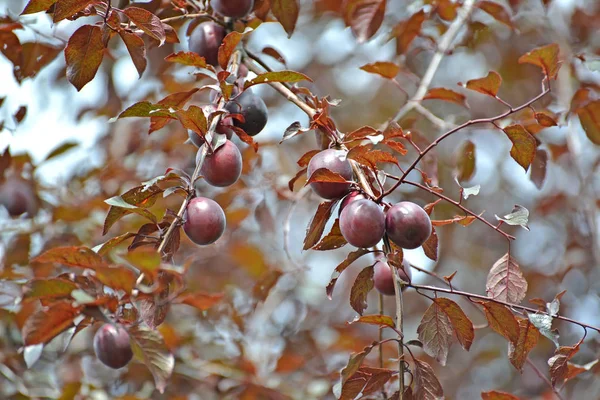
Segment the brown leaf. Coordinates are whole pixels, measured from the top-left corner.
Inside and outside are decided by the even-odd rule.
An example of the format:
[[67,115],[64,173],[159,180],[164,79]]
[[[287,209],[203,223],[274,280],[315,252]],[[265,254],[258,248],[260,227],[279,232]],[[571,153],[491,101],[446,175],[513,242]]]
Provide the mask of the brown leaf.
[[297,164],[301,167],[307,167],[309,162],[312,158],[313,157],[321,151],[322,150],[311,150],[309,151],[303,155],[301,157],[297,162]]
[[26,78],[31,78],[36,76],[41,69],[55,59],[62,49],[37,42],[32,42],[28,43],[23,43],[20,60],[22,60],[20,65],[14,65],[13,73],[17,81],[20,83]]
[[117,267],[99,267],[95,268],[95,275],[98,280],[105,285],[116,290],[122,290],[130,294],[136,284],[137,278],[136,274],[130,269],[123,266],[119,266]]
[[124,10],[125,15],[140,29],[149,36],[159,41],[159,46],[163,45],[166,39],[166,35],[164,27],[162,23],[158,17],[152,13],[142,8],[130,6]]
[[230,58],[238,44],[244,36],[244,34],[234,31],[226,35],[221,44],[218,51],[218,61],[221,68],[226,69]]
[[373,276],[374,270],[372,265],[363,269],[358,275],[350,291],[350,305],[360,316],[367,307],[367,299],[368,293],[372,290],[374,285],[373,280]]
[[357,317],[349,323],[362,323],[387,327],[385,326],[394,328],[395,326],[394,320],[390,316],[384,315],[367,315],[363,316]]
[[37,278],[29,281],[25,287],[24,292],[24,298],[53,298],[70,297],[72,291],[78,288],[78,285],[69,280],[60,278]]
[[477,7],[491,15],[495,19],[511,28],[513,27],[512,20],[511,22],[511,17],[506,9],[500,4],[495,2],[489,1],[482,1],[477,3]]
[[[193,95],[200,89],[195,88],[188,91],[174,93],[167,96],[158,102],[159,105],[167,107],[176,106],[174,107],[182,108]],[[176,117],[171,115],[163,117],[157,116],[151,116],[150,123],[149,134],[164,127],[171,119]]]
[[451,343],[453,332],[452,324],[447,315],[438,304],[434,301],[426,311],[422,318],[417,330],[419,340],[423,343],[425,352],[436,359],[441,365],[445,365]]
[[279,51],[272,47],[270,46],[266,46],[268,47],[263,48],[262,53],[268,55],[276,60],[285,66],[286,64],[285,58],[281,55]]
[[20,123],[25,117],[27,113],[27,106],[20,106],[16,113],[15,113],[13,117],[17,123]]
[[420,360],[415,360],[415,377],[414,398],[417,400],[438,400],[444,398],[443,389],[432,367],[424,361]]
[[50,249],[31,260],[31,262],[46,263],[59,263],[64,265],[83,268],[96,269],[100,267],[106,267],[108,264],[97,253],[86,247],[58,247]]
[[100,27],[89,25],[83,25],[71,36],[65,49],[65,56],[67,67],[67,80],[80,91],[84,86],[94,78],[102,61],[104,53],[104,45],[102,39],[102,31]]
[[216,304],[221,301],[224,296],[224,293],[217,293],[211,294],[199,292],[185,292],[176,298],[175,302],[178,303],[189,305],[196,308],[201,311],[207,310]]
[[530,179],[535,185],[539,189],[541,189],[546,177],[548,158],[548,154],[545,150],[541,149],[537,149],[536,152],[535,157],[531,165],[531,170]]
[[394,375],[395,371],[381,368],[361,367],[358,372],[364,372],[368,376],[366,384],[362,390],[362,395],[368,395],[376,392],[381,390],[384,386],[387,381]]
[[344,142],[348,143],[349,142],[356,140],[360,140],[365,138],[369,136],[374,136],[379,134],[380,133],[376,129],[369,126],[364,126],[360,128],[359,128],[348,134],[344,136]]
[[519,304],[525,297],[528,285],[518,265],[511,256],[507,253],[494,264],[489,272],[486,285],[486,291],[488,296],[494,299],[501,300],[508,303]]
[[321,240],[317,245],[312,248],[319,251],[336,249],[343,247],[347,242],[343,236],[340,229],[339,223],[339,219],[336,219],[332,228],[330,232],[324,237]]
[[288,183],[288,187],[291,192],[295,191],[294,190],[294,186],[297,180],[304,176],[306,174],[307,170],[307,168],[302,168],[304,169],[299,170],[296,174]]
[[342,385],[344,385],[348,380],[351,377],[358,371],[361,365],[365,358],[370,352],[377,343],[378,342],[373,342],[371,345],[364,347],[362,351],[358,353],[353,353],[350,357],[348,362],[346,366],[342,369],[341,374]]
[[436,298],[434,301],[447,316],[454,331],[456,337],[463,348],[468,351],[474,339],[474,330],[472,322],[465,314],[458,304],[446,298]]
[[[327,201],[323,202],[319,205],[315,214],[308,227],[304,243],[303,250],[308,250],[318,243],[323,233],[327,222],[331,216],[337,202],[337,200],[332,201]],[[319,169],[313,173],[313,177],[316,173],[326,169]]]
[[344,18],[346,25],[350,27],[354,35],[360,43],[364,42],[373,37],[382,24],[384,17],[386,5],[386,0],[347,0],[345,7],[345,11]]
[[272,270],[263,274],[255,285],[253,289],[253,296],[257,299],[261,301],[265,301],[269,294],[272,288],[276,285],[283,273],[278,270]]
[[202,109],[195,105],[190,105],[187,110],[178,110],[176,114],[182,126],[185,128],[193,131],[202,137],[205,135],[208,129],[208,125],[206,117]]
[[518,60],[519,63],[527,63],[535,65],[541,68],[549,79],[555,79],[559,70],[561,62],[558,58],[559,52],[559,47],[557,43],[553,43],[545,46],[536,48],[522,56]]
[[436,99],[455,103],[464,107],[469,109],[469,107],[466,101],[466,96],[462,94],[446,88],[431,88],[425,95],[422,100]]
[[48,10],[57,0],[30,0],[25,8],[22,12],[21,15],[30,14]]
[[494,71],[490,71],[486,77],[470,80],[466,83],[465,88],[472,90],[494,97],[496,97],[499,89],[502,82],[502,78],[498,73]]
[[432,233],[422,246],[424,252],[427,257],[436,262],[438,258],[438,239],[437,234],[434,227],[432,229]]
[[457,223],[463,226],[467,226],[474,222],[475,218],[475,217],[469,215],[463,216],[458,215],[450,219],[442,220],[433,220],[431,221],[433,226],[441,226],[448,225],[453,223]]
[[535,138],[521,125],[516,124],[507,126],[503,130],[513,144],[510,154],[513,159],[527,171],[535,156],[537,144]]
[[506,307],[497,303],[489,301],[478,301],[483,307],[485,315],[490,327],[496,332],[504,337],[512,343],[517,343],[519,336],[519,325],[517,320],[513,313]]
[[113,224],[123,217],[133,212],[139,212],[146,211],[145,208],[150,207],[154,204],[158,195],[162,193],[162,189],[155,185],[147,187],[144,185],[132,188],[122,195],[112,199],[119,200],[118,204],[123,203],[123,206],[119,206],[111,205],[104,223],[103,230],[103,235],[105,235]]
[[194,52],[187,52],[181,51],[179,52],[170,54],[169,56],[165,57],[165,61],[170,62],[177,63],[188,66],[192,66],[198,68],[207,68],[207,63],[203,57]]
[[557,126],[557,123],[555,119],[551,116],[546,113],[542,112],[536,112],[534,115],[536,120],[538,124],[544,127],[548,127]]
[[379,61],[374,63],[364,65],[360,67],[360,69],[369,73],[377,74],[385,78],[390,79],[394,79],[400,71],[400,67],[394,63],[390,62],[383,62]]
[[579,343],[575,346],[562,346],[557,349],[554,356],[549,359],[548,362],[550,369],[551,382],[554,388],[559,384],[563,383],[566,379],[569,373],[569,361],[579,350]]
[[174,358],[167,348],[161,335],[157,332],[141,325],[130,327],[129,332],[134,355],[146,365],[154,377],[156,389],[163,394],[174,367]]
[[331,299],[334,288],[337,280],[344,270],[352,264],[356,260],[364,255],[370,252],[366,249],[359,249],[355,251],[350,253],[345,260],[337,266],[332,274],[330,281],[326,288],[326,293],[328,298]]
[[293,34],[297,21],[299,14],[299,0],[270,0],[271,10],[276,19],[279,21],[288,35],[288,39]]
[[519,325],[519,337],[516,343],[517,344],[509,343],[509,358],[514,367],[522,372],[522,369],[525,362],[530,351],[534,348],[538,341],[539,335],[539,331],[531,322],[528,318],[519,318],[517,317]]
[[475,171],[476,159],[475,145],[471,140],[467,140],[462,146],[458,154],[457,160],[458,178],[459,181],[466,181],[470,179],[473,175]]
[[310,177],[306,183],[306,185],[315,182],[321,182],[342,183],[347,183],[346,179],[337,173],[333,172],[326,168],[320,168],[315,170]]
[[481,394],[482,400],[520,400],[519,398],[511,394],[505,392],[497,391],[490,391],[488,392],[482,392]]
[[39,310],[29,317],[25,323],[22,330],[23,341],[26,346],[37,344],[45,344],[61,333],[71,325],[75,317],[80,314],[82,307],[74,307],[71,300],[63,300],[52,304],[51,306],[44,310]]
[[122,30],[118,33],[125,44],[129,53],[133,63],[137,70],[140,78],[145,70],[147,65],[146,54],[146,50],[143,39],[137,35],[133,33],[129,32],[125,30]]
[[142,319],[151,329],[155,329],[164,322],[171,303],[167,301],[169,294],[169,286],[167,286],[152,298],[142,299],[140,303],[140,315]]
[[64,19],[72,16],[85,9],[85,8],[96,0],[58,0],[55,5],[53,18],[53,22],[56,23]]
[[384,139],[381,143],[389,147],[401,155],[406,155],[408,151],[402,143],[388,139]]
[[425,13],[422,8],[408,19],[399,23],[393,28],[390,36],[396,38],[396,49],[398,56],[407,52],[412,42],[420,33],[422,24],[425,20]]
[[577,111],[581,125],[585,132],[589,140],[596,145],[600,145],[600,100],[596,100],[591,102],[584,106],[580,107]]

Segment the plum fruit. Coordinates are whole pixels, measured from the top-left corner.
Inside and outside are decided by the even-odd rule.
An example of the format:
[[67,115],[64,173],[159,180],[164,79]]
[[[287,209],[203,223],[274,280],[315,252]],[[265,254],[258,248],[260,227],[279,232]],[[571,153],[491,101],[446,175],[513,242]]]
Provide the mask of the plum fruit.
[[387,211],[386,218],[386,231],[390,240],[400,247],[407,249],[414,249],[419,247],[428,239],[432,232],[432,225],[429,217],[425,210],[415,203],[404,201],[396,204]]
[[354,246],[364,248],[375,246],[382,239],[385,232],[385,216],[381,206],[371,200],[365,199],[359,199],[348,204],[341,213],[340,218],[340,231],[347,242]]
[[212,154],[207,156],[201,169],[201,173],[206,181],[213,186],[224,187],[234,184],[240,177],[242,169],[242,156],[237,146],[229,140],[225,140],[227,141]]
[[214,10],[218,13],[226,17],[235,18],[242,18],[249,14],[252,10],[254,6],[254,0],[211,0],[211,5]]
[[253,94],[251,90],[247,89],[239,95],[232,99],[226,104],[225,109],[232,114],[241,114],[244,119],[243,122],[234,118],[234,125],[244,130],[249,136],[254,136],[261,132],[267,123],[268,117],[268,113],[267,108],[263,100],[258,96]]
[[189,51],[194,52],[205,58],[207,63],[214,66],[218,66],[218,50],[226,34],[225,28],[214,22],[208,21],[199,24],[192,32],[190,35],[188,43]]
[[[352,168],[348,159],[346,158],[347,152],[343,150],[329,149],[320,152],[313,157],[308,164],[307,175],[309,179],[316,170],[324,168],[338,174],[347,180],[352,180],[353,174]],[[347,194],[351,187],[351,183],[327,182],[311,182],[311,186],[315,193],[326,199],[338,199]]]
[[[393,272],[390,268],[388,263],[382,260],[378,260],[374,266],[374,276],[373,274],[374,287],[381,293],[385,295],[394,295],[395,293]],[[412,273],[410,265],[404,259],[402,263],[402,268],[398,270],[399,275],[402,280],[409,282],[412,280]]]
[[185,221],[183,227],[186,234],[193,242],[199,245],[207,245],[212,243],[221,237],[225,229],[226,223],[225,213],[219,204],[214,201],[214,200],[202,197],[196,197],[189,202],[186,210]]
[[124,367],[131,361],[133,355],[128,332],[122,327],[108,323],[100,327],[96,333],[93,340],[93,345],[94,351],[97,357],[102,363],[111,368],[116,369]]

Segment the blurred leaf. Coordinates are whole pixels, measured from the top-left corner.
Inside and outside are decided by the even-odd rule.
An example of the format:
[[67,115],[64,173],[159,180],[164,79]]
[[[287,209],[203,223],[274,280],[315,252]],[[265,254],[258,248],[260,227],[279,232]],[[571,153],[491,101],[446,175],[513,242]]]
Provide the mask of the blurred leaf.
[[0,280],[0,308],[9,308],[18,304],[21,302],[22,293],[22,289],[20,285],[14,282],[6,280]]
[[553,319],[552,316],[544,314],[536,314],[528,313],[527,316],[532,324],[539,330],[542,335],[553,341],[556,347],[559,348],[559,343],[558,341],[559,335],[556,330],[552,330],[552,323]]
[[[20,41],[17,35],[12,31],[0,31],[0,51],[15,67],[20,66],[23,62],[23,49]],[[0,102],[0,106],[4,99],[3,97]]]
[[498,3],[490,1],[482,1],[477,3],[477,7],[491,15],[495,19],[511,28],[513,27],[510,14],[505,8],[504,6]]
[[463,143],[457,157],[458,181],[466,181],[470,179],[473,175],[475,171],[476,159],[475,145],[471,140],[467,140],[467,141]]
[[438,238],[436,233],[435,228],[432,228],[432,233],[422,246],[424,252],[427,257],[433,261],[437,261],[438,257]]
[[85,268],[96,269],[99,267],[104,267],[108,265],[102,258],[101,256],[86,247],[73,247],[58,247],[50,249],[31,260],[32,262],[45,263],[59,263],[64,265]]
[[565,378],[567,382],[568,381],[574,378],[580,374],[591,370],[596,374],[598,370],[597,366],[600,360],[596,359],[584,365],[580,365],[574,364],[570,362],[567,363],[567,374]]
[[268,46],[262,49],[262,53],[268,55],[276,60],[285,66],[286,64],[285,58],[283,57],[279,51],[272,47]]
[[333,272],[329,283],[326,288],[326,293],[328,298],[331,299],[334,288],[338,278],[346,268],[352,264],[356,260],[364,255],[369,253],[369,250],[365,249],[359,249],[355,251],[350,253],[349,253],[345,260],[337,266]]
[[548,161],[548,154],[545,150],[537,148],[536,152],[535,157],[531,165],[531,170],[530,179],[539,190],[542,187],[546,177]]
[[368,293],[374,288],[373,277],[374,270],[372,265],[363,269],[358,275],[350,291],[350,304],[357,313],[361,315],[367,307],[367,299]]
[[395,326],[394,320],[390,316],[384,315],[366,315],[364,316],[358,316],[353,320],[349,323],[362,323],[375,325],[382,326],[386,326],[394,328]]
[[390,62],[383,62],[379,61],[374,63],[363,65],[360,69],[369,73],[377,74],[385,78],[390,79],[394,79],[400,71],[400,67],[394,63]]
[[21,15],[30,14],[48,10],[57,0],[29,0],[28,4],[22,12]]
[[52,298],[69,297],[72,291],[78,289],[78,285],[69,280],[60,278],[36,278],[29,281],[25,287],[24,292],[24,298]]
[[[303,250],[308,250],[317,244],[321,238],[328,220],[329,220],[335,207],[337,200],[327,201],[320,203],[313,218],[312,219],[307,229],[304,243]],[[319,171],[328,170],[321,168],[314,172],[313,176]]]
[[16,113],[13,116],[13,117],[17,123],[18,123],[22,122],[25,117],[27,113],[27,106],[20,106]]
[[51,159],[61,155],[66,152],[80,145],[79,144],[78,142],[65,142],[65,143],[57,147],[48,154],[44,160],[45,161],[47,161]]
[[142,8],[130,6],[124,10],[125,15],[140,29],[146,33],[149,36],[159,41],[159,46],[163,45],[166,39],[166,35],[164,27],[162,23],[158,17],[152,13]]
[[414,370],[415,378],[414,395],[416,399],[423,400],[435,400],[442,399],[444,395],[442,387],[432,367],[427,363],[421,360],[416,359],[415,362],[415,372]]
[[364,347],[362,351],[358,353],[353,353],[350,357],[348,362],[346,366],[342,369],[341,374],[342,386],[347,382],[349,378],[357,372],[365,358],[370,352],[377,344],[377,342],[373,342],[371,345]]
[[488,296],[494,299],[500,300],[508,303],[519,304],[525,297],[528,285],[518,265],[511,256],[507,253],[497,261],[493,265],[487,277],[486,290]]
[[390,35],[392,37],[396,37],[396,51],[399,56],[407,52],[413,40],[420,34],[422,25],[425,20],[425,13],[423,9],[421,9],[414,14],[407,20],[401,22],[394,26]]
[[125,30],[120,30],[119,34],[121,38],[125,44],[128,51],[130,55],[132,61],[137,71],[140,78],[145,70],[147,65],[146,54],[146,50],[145,45],[143,39],[136,34],[129,32]]
[[130,251],[123,256],[130,264],[149,275],[155,275],[160,268],[161,264],[161,256],[155,249],[145,248],[141,248],[134,250]]
[[279,82],[294,83],[306,80],[312,83],[312,79],[304,74],[298,72],[287,70],[282,71],[276,71],[263,73],[258,75],[250,81],[246,81],[244,85],[244,89],[257,84],[266,83]]
[[299,0],[270,0],[271,10],[276,19],[279,21],[288,35],[288,39],[292,35],[295,29],[297,21],[299,14]]
[[375,136],[379,134],[380,134],[380,132],[374,128],[373,128],[369,126],[364,126],[360,128],[359,128],[348,134],[344,136],[344,142],[348,143],[349,142],[356,140],[361,140],[369,136]]
[[446,88],[431,88],[425,95],[422,100],[435,99],[451,102],[455,103],[464,107],[469,109],[469,107],[466,101],[466,96],[462,94]]
[[163,394],[174,368],[174,357],[168,350],[161,335],[157,331],[151,330],[141,325],[130,327],[129,334],[131,339],[134,355],[146,365],[154,377],[156,388],[161,394]]
[[105,285],[115,290],[122,290],[130,294],[136,284],[137,278],[136,274],[132,270],[122,266],[118,266],[116,267],[99,267],[95,268],[95,275],[98,280]]
[[220,66],[225,70],[234,51],[238,44],[241,40],[245,34],[239,32],[233,31],[226,35],[221,44],[218,51],[218,61]]
[[175,53],[173,53],[165,57],[165,61],[170,62],[176,63],[188,66],[192,66],[198,68],[206,68],[207,64],[205,58],[194,52],[187,52],[182,51]]
[[67,68],[67,80],[79,91],[89,82],[94,78],[101,64],[104,54],[104,45],[102,39],[102,31],[99,26],[87,25],[83,25],[71,36],[65,49],[65,57]]
[[579,117],[581,125],[585,132],[589,140],[596,145],[600,145],[600,100],[596,100],[591,102],[586,105],[581,107],[576,111]]
[[401,155],[406,155],[408,151],[402,143],[385,138],[381,143],[389,147]]
[[263,252],[257,247],[245,241],[239,241],[230,246],[230,256],[237,264],[241,266],[253,277],[258,278],[269,269],[266,263]]
[[493,71],[489,71],[487,77],[470,80],[466,83],[465,88],[472,90],[494,97],[496,97],[499,89],[502,82],[502,78],[497,72]]
[[22,330],[23,343],[27,346],[43,343],[47,343],[70,326],[76,316],[80,314],[82,307],[73,307],[71,300],[65,300],[56,302],[46,309],[39,310],[30,316],[25,323]]
[[340,229],[339,222],[339,218],[335,220],[335,221],[333,226],[331,230],[317,245],[312,248],[315,250],[331,250],[335,249],[340,248],[347,244],[346,240],[343,236]]
[[517,318],[519,325],[519,336],[518,340],[514,345],[511,341],[509,344],[509,357],[510,361],[517,370],[521,371],[529,353],[537,344],[539,336],[539,330],[526,318]]
[[20,65],[15,65],[13,72],[17,82],[21,83],[26,78],[34,78],[41,69],[55,59],[62,49],[38,42],[22,43],[21,59],[22,61]]
[[513,159],[527,171],[535,156],[537,144],[535,138],[521,125],[516,124],[505,127],[503,130],[513,144],[510,154]]
[[515,205],[511,213],[506,215],[502,217],[495,216],[497,220],[502,221],[507,224],[514,226],[520,226],[529,231],[528,223],[529,211],[524,207],[519,205]]
[[199,292],[184,292],[176,298],[175,302],[178,303],[189,305],[196,308],[201,311],[207,310],[213,306],[221,301],[224,295],[221,293],[217,293],[211,294]]
[[558,58],[559,52],[559,47],[557,43],[553,43],[545,46],[536,48],[522,56],[518,60],[519,63],[527,63],[535,65],[541,68],[549,79],[555,79],[559,70],[561,62]]
[[131,232],[126,233],[112,238],[104,243],[93,248],[92,250],[102,256],[106,254],[111,250],[126,240],[132,237],[136,236],[136,234]]
[[433,220],[431,221],[433,226],[441,226],[448,225],[453,223],[457,223],[463,226],[467,226],[474,222],[475,218],[475,217],[468,215],[464,216],[456,216],[450,219],[442,220]]
[[56,23],[64,19],[72,16],[85,9],[85,8],[96,0],[58,0],[54,9],[53,22]]
[[488,392],[482,392],[481,394],[482,400],[520,400],[519,398],[511,394],[505,392],[497,391],[490,391]]
[[30,346],[25,346],[23,352],[23,357],[28,369],[31,369],[34,364],[38,361],[43,351],[44,346],[42,343]]
[[485,315],[491,329],[504,337],[512,343],[517,343],[519,336],[519,325],[513,313],[506,307],[500,304],[490,301],[476,301],[484,308]]
[[552,386],[555,387],[559,384],[563,383],[566,379],[568,375],[569,369],[569,361],[579,350],[579,343],[575,346],[563,346],[556,348],[555,355],[548,360],[548,364],[550,368],[550,374]]
[[351,27],[352,32],[357,39],[359,43],[364,42],[373,37],[382,24],[384,17],[386,5],[386,0],[348,0],[345,4],[344,20],[347,26]]
[[276,285],[283,273],[278,270],[273,270],[267,272],[263,274],[255,285],[253,289],[253,296],[260,301],[265,301],[269,294],[272,288]]
[[140,315],[142,319],[151,329],[155,329],[164,322],[171,303],[167,301],[169,296],[169,287],[168,285],[153,297],[155,298],[149,298],[143,299],[140,303]]
[[296,181],[305,175],[307,171],[307,168],[302,168],[304,169],[299,170],[296,174],[288,183],[288,187],[291,192],[295,191],[294,190],[294,186]]
[[534,115],[536,120],[540,125],[544,127],[548,127],[557,126],[557,123],[554,118],[547,114],[542,112],[536,112]]
[[10,149],[11,148],[7,147],[0,156],[0,181],[1,181],[5,171],[11,166],[12,161],[12,157],[10,153]]
[[113,197],[104,202],[119,204],[119,206],[111,205],[104,223],[103,230],[103,235],[105,235],[113,224],[124,216],[134,212],[139,213],[152,220],[151,216],[153,216],[150,212],[140,207],[151,207],[155,202],[157,196],[163,191],[158,186],[154,185],[148,187],[144,185],[135,187],[129,190],[120,196]]

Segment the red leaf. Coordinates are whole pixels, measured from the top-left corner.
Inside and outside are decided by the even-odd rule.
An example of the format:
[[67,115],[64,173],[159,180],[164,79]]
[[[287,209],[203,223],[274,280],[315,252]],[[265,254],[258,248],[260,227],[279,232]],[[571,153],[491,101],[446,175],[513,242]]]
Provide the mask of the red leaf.
[[421,360],[415,360],[415,398],[421,400],[435,400],[443,398],[443,389],[432,367],[427,363]]
[[422,318],[417,330],[419,340],[423,343],[425,352],[436,359],[441,365],[445,365],[451,343],[453,331],[451,322],[440,306],[434,301],[426,311]]
[[64,19],[72,16],[85,9],[85,8],[96,0],[57,0],[54,10],[53,22],[56,23]]
[[208,129],[206,117],[203,111],[199,106],[192,105],[186,110],[178,110],[176,114],[182,126],[187,129],[191,130],[195,132],[203,138]]
[[48,10],[57,0],[30,0],[25,8],[22,12],[21,15],[30,14]]
[[120,30],[119,34],[125,44],[130,55],[133,63],[137,70],[140,78],[145,70],[147,65],[146,54],[146,50],[143,39],[137,35],[133,33],[124,30]]
[[466,101],[466,97],[462,94],[456,92],[452,90],[445,88],[432,88],[424,95],[423,100],[431,99],[435,99],[442,100],[455,103],[460,105],[466,108],[469,108]]
[[297,21],[299,14],[299,0],[270,0],[271,6],[271,10],[276,19],[279,21],[288,35],[288,39],[293,34]]
[[[173,93],[167,96],[158,102],[159,105],[164,106],[175,106],[180,108],[184,106],[195,93],[200,89],[195,88],[189,91]],[[172,118],[166,117],[152,116],[150,122],[149,134],[164,127]]]
[[99,267],[95,268],[95,275],[98,281],[111,288],[117,290],[122,290],[130,294],[136,284],[137,278],[136,274],[132,270],[122,266],[117,267]]
[[406,155],[408,151],[407,150],[403,144],[396,141],[394,141],[390,139],[384,139],[382,143],[383,144],[389,147],[401,155]]
[[65,300],[54,303],[45,310],[39,310],[28,318],[22,330],[23,341],[26,346],[37,344],[47,343],[70,326],[76,316],[80,314],[82,307],[73,307],[71,300]]
[[22,61],[20,65],[15,65],[13,73],[18,82],[22,82],[25,78],[34,77],[45,66],[55,59],[62,49],[37,42],[33,42],[29,43],[23,43],[22,46],[21,59]]
[[206,68],[207,66],[206,60],[195,52],[187,52],[181,51],[176,53],[170,54],[169,56],[165,57],[165,61],[170,62],[178,63],[183,65],[196,67],[199,68]]
[[307,167],[308,164],[312,158],[314,156],[320,152],[322,150],[311,150],[309,151],[303,155],[301,157],[297,162],[297,164],[301,167]]
[[483,1],[478,3],[477,2],[477,7],[491,15],[495,19],[500,22],[512,28],[513,25],[511,21],[511,18],[507,10],[500,4],[490,1]]
[[541,149],[537,149],[535,157],[531,165],[531,172],[530,179],[535,185],[540,190],[546,177],[547,168],[548,154],[545,150]]
[[58,263],[69,266],[84,268],[95,269],[101,267],[106,267],[108,264],[96,253],[86,247],[56,247],[45,252],[31,260],[32,262],[45,263]]
[[520,400],[519,398],[511,394],[505,392],[497,391],[490,391],[488,392],[482,392],[481,394],[482,400]]
[[534,115],[536,120],[541,126],[546,127],[557,126],[557,123],[553,117],[543,112],[536,112]]
[[510,154],[513,159],[527,171],[535,156],[537,144],[535,139],[522,125],[511,125],[504,128],[503,130],[513,144]]
[[600,100],[596,100],[591,102],[584,106],[577,109],[577,113],[579,117],[580,122],[589,140],[596,145],[600,145]]
[[504,337],[512,343],[517,343],[519,336],[519,325],[513,313],[506,307],[497,303],[488,301],[477,302],[482,305],[485,313],[485,315],[490,327],[496,332]]
[[344,18],[347,26],[351,27],[352,32],[357,39],[359,43],[364,42],[374,36],[381,25],[384,17],[386,5],[386,0],[347,0],[345,8],[345,13]]
[[[307,229],[304,243],[303,250],[308,250],[318,243],[322,235],[328,220],[331,216],[337,202],[337,200],[332,201],[326,201],[320,204],[319,205],[316,212]],[[319,171],[325,169],[318,169],[315,173]]]
[[131,6],[124,10],[124,12],[127,16],[135,25],[149,36],[160,42],[159,46],[163,45],[166,39],[166,33],[163,24],[157,16],[147,10],[140,8]]
[[102,61],[104,53],[104,46],[102,40],[102,31],[100,27],[89,25],[83,25],[71,36],[65,49],[65,56],[67,67],[67,79],[79,91],[90,81],[94,78]]
[[346,366],[342,369],[341,374],[342,385],[344,385],[359,369],[361,365],[365,358],[370,352],[377,343],[375,342],[370,345],[363,348],[362,352],[351,354],[349,361]]
[[511,363],[521,372],[524,364],[530,351],[534,348],[538,341],[539,335],[539,331],[531,322],[528,318],[518,318],[519,328],[519,336],[518,341],[514,344],[509,342],[509,358]]
[[332,274],[330,281],[326,288],[326,293],[328,298],[331,299],[334,288],[338,278],[342,274],[344,270],[352,264],[356,260],[364,255],[369,253],[369,251],[365,249],[359,249],[355,251],[350,253],[345,260],[337,266]]
[[368,294],[372,289],[374,285],[373,280],[373,276],[374,270],[372,265],[363,269],[358,275],[350,291],[350,305],[357,313],[361,315],[367,307],[367,298]]
[[392,31],[391,36],[396,38],[397,42],[397,54],[403,54],[407,52],[412,42],[420,33],[422,24],[425,20],[425,13],[423,9],[421,9],[410,17],[408,20],[401,22],[394,27]]
[[216,293],[212,294],[199,292],[186,292],[177,297],[176,302],[179,303],[189,305],[196,308],[201,311],[207,310],[216,304],[221,301],[224,295],[223,293]]
[[326,168],[320,168],[315,170],[310,177],[306,183],[306,185],[315,182],[320,182],[343,183],[347,183],[346,179],[340,175]]
[[528,285],[518,265],[511,256],[507,253],[494,264],[488,274],[486,286],[486,291],[489,297],[518,305],[525,297]]
[[369,126],[363,126],[346,135],[345,134],[344,141],[347,143],[356,140],[360,140],[365,138],[369,136],[374,136],[379,134],[380,132],[374,128],[373,128]]
[[569,361],[579,350],[579,343],[575,346],[562,346],[557,349],[554,356],[548,360],[548,364],[550,368],[550,372],[551,382],[554,388],[558,384],[564,382],[567,378],[569,371]]
[[438,258],[438,239],[437,234],[434,227],[432,233],[426,241],[422,246],[424,252],[427,257],[436,262]]
[[331,230],[317,245],[312,248],[315,250],[331,250],[343,247],[347,242],[343,236],[340,229],[339,223],[339,219],[336,219],[333,226]]
[[454,331],[456,337],[463,348],[468,351],[474,339],[474,330],[472,322],[465,314],[458,304],[446,298],[436,298],[434,301],[447,316]]
[[20,67],[23,62],[23,49],[19,39],[15,33],[11,31],[0,31],[0,50],[5,57],[16,67],[18,66]]
[[234,31],[225,36],[219,48],[218,53],[218,61],[220,66],[224,69],[226,69],[230,58],[238,44],[244,36],[244,34]]
[[542,47],[536,48],[522,56],[518,60],[519,63],[527,63],[535,65],[541,68],[549,79],[555,79],[559,70],[561,62],[558,58],[559,52],[559,47],[557,43],[553,43]]
[[395,327],[395,323],[391,317],[386,315],[368,315],[364,316],[357,317],[349,323],[362,323],[381,326],[386,327]]
[[502,78],[498,73],[494,71],[490,71],[486,77],[470,80],[466,83],[465,88],[472,90],[494,97],[496,97],[499,89],[502,82]]
[[385,78],[390,79],[394,79],[400,71],[400,67],[392,62],[378,62],[380,61],[374,63],[363,65],[360,69],[369,73],[377,74]]
[[457,164],[458,174],[458,180],[462,182],[470,179],[473,175],[475,171],[476,160],[475,155],[475,145],[471,140],[467,140],[462,146],[458,154]]
[[167,348],[161,335],[156,331],[151,330],[141,325],[137,325],[129,329],[133,352],[137,358],[144,362],[154,377],[156,389],[163,394],[174,367],[174,358]]

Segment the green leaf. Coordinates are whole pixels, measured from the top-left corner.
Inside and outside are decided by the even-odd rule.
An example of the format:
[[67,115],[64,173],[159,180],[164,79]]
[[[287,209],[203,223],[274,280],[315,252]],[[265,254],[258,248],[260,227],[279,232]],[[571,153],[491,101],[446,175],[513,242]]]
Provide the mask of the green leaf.
[[60,278],[36,278],[29,281],[25,287],[24,296],[26,298],[52,298],[69,297],[72,291],[77,289],[78,285],[69,280]]
[[154,377],[156,388],[160,393],[164,393],[165,388],[174,368],[174,358],[167,348],[162,337],[158,332],[141,325],[137,325],[129,329],[129,333],[131,340],[134,355],[146,365]]
[[266,83],[279,82],[294,83],[306,80],[312,83],[312,79],[306,75],[298,72],[287,70],[282,71],[275,71],[263,73],[257,76],[250,81],[246,81],[244,85],[244,89],[257,84]]
[[67,142],[57,147],[49,153],[47,157],[43,161],[47,161],[53,158],[57,157],[70,150],[80,145],[79,144],[78,142]]
[[67,67],[66,74],[68,81],[79,91],[89,82],[93,79],[97,72],[102,61],[104,53],[104,45],[102,39],[102,31],[99,26],[87,25],[83,25],[71,36],[65,49],[65,58]]

